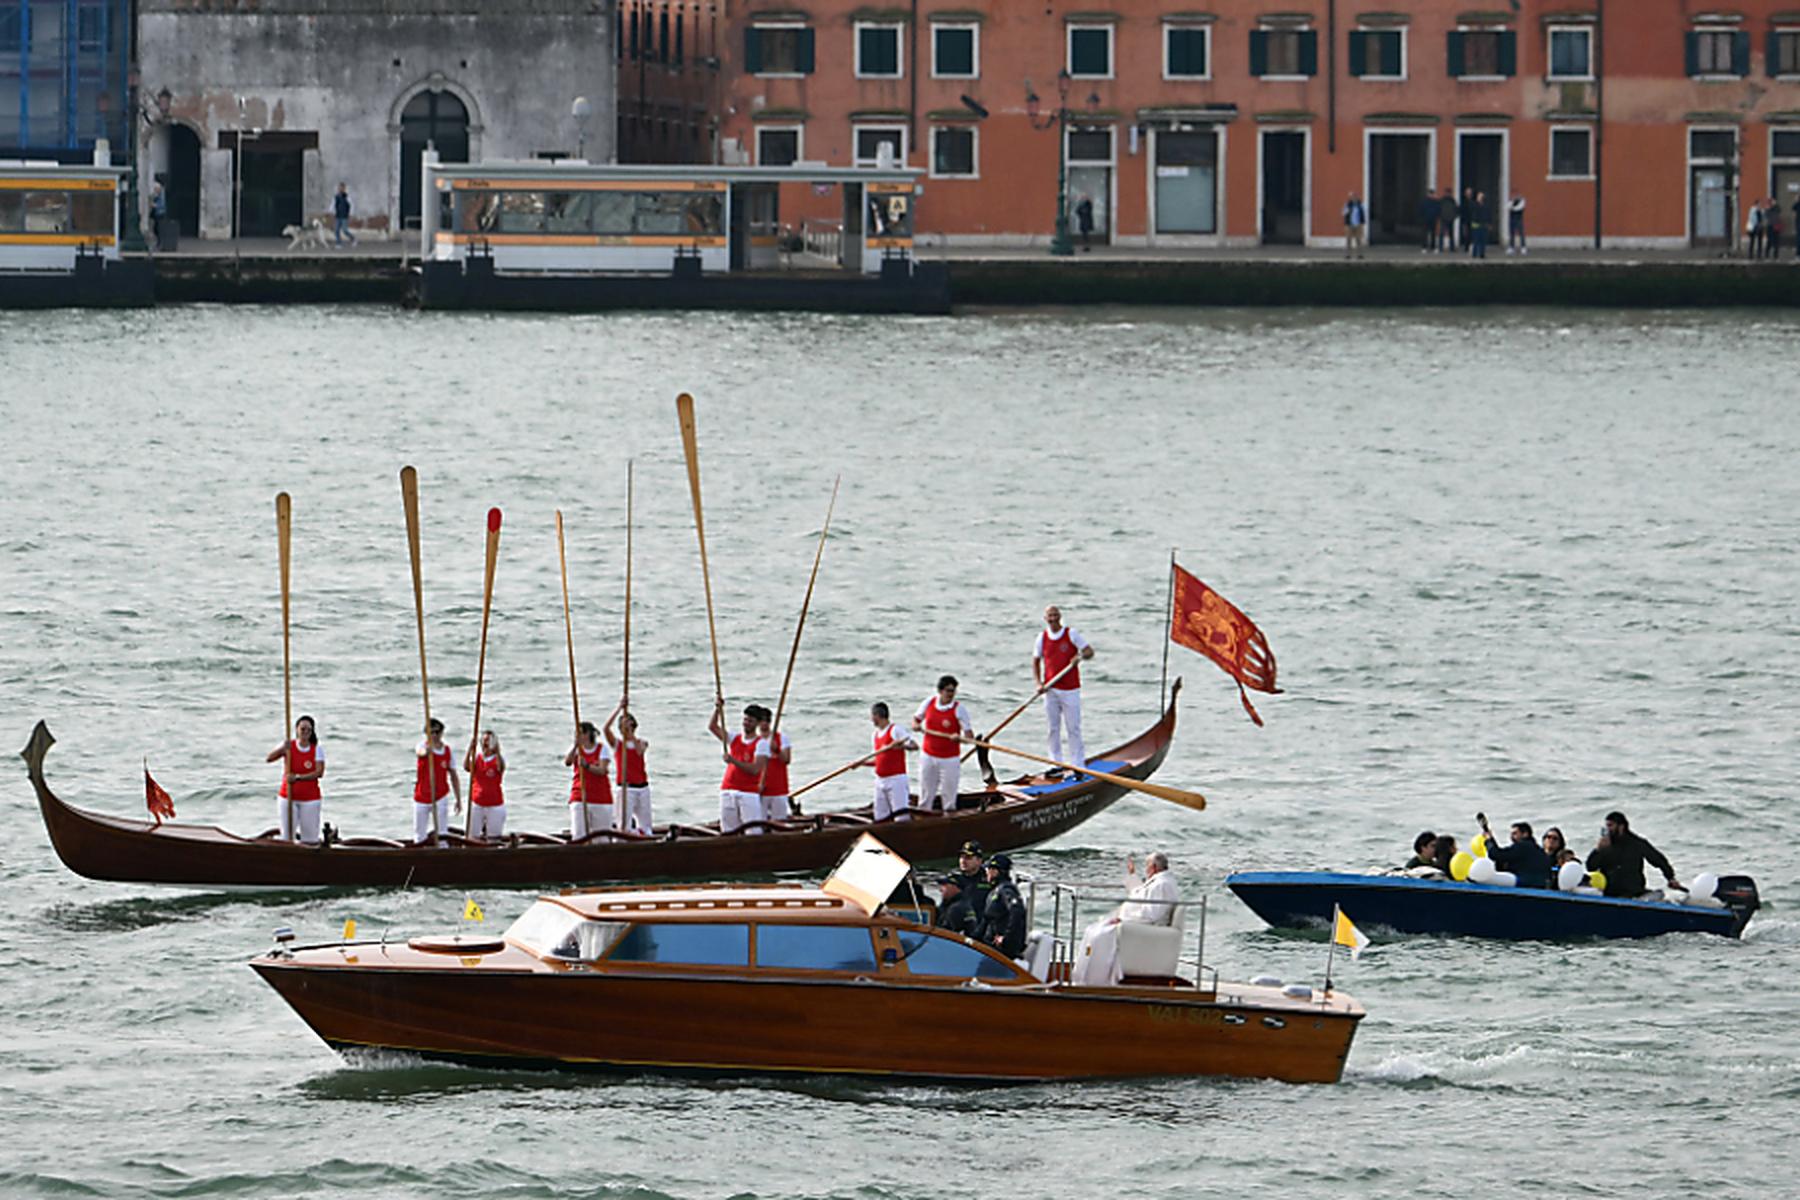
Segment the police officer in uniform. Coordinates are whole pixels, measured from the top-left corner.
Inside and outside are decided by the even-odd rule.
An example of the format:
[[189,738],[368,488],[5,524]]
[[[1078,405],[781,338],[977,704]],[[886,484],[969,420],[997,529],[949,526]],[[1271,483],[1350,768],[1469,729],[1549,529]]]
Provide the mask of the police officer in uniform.
[[991,890],[984,908],[979,939],[996,947],[1009,957],[1017,958],[1024,951],[1027,935],[1027,916],[1025,904],[1011,877],[1011,858],[1004,853],[997,853],[985,863],[985,871]]
[[962,879],[962,894],[967,896],[978,921],[985,910],[987,900],[991,890],[984,868],[984,852],[980,841],[968,840],[963,843],[959,852],[958,873]]
[[971,901],[965,876],[953,873],[944,875],[937,880],[940,890],[940,900],[936,922],[937,927],[974,939],[978,931],[979,923],[978,914]]

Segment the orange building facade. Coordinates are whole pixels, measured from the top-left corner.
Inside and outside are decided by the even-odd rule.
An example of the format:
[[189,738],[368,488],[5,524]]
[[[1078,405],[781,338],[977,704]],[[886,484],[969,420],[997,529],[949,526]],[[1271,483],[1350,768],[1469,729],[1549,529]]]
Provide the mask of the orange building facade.
[[[1089,210],[1095,241],[1130,246],[1341,245],[1344,201],[1354,192],[1366,201],[1371,242],[1422,242],[1425,194],[1483,192],[1502,241],[1509,199],[1521,196],[1532,245],[1653,247],[1724,246],[1740,241],[1748,203],[1777,196],[1790,229],[1800,191],[1800,8],[1753,0],[1722,7],[1689,0],[1501,0],[1484,10],[1439,0],[1071,0],[917,0],[877,7],[845,0],[723,0],[718,4],[620,0],[620,152],[627,161],[904,163],[924,171],[915,224],[920,244],[1033,245],[1050,240],[1065,174],[1069,211]],[[796,190],[781,197],[778,223],[791,228],[842,215],[840,201]]]

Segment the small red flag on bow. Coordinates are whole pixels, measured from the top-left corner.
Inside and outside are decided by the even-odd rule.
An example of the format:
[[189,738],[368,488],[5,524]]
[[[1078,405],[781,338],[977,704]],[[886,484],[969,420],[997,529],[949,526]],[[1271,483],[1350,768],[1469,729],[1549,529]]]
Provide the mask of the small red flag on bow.
[[164,817],[174,819],[177,814],[171,797],[153,778],[148,770],[146,761],[144,770],[146,801],[147,810],[156,818],[156,824],[160,825]]
[[1172,565],[1174,581],[1170,639],[1206,656],[1237,681],[1244,709],[1259,727],[1264,723],[1248,699],[1245,687],[1271,694],[1281,694],[1276,684],[1276,660],[1262,632],[1246,615],[1201,581],[1178,566]]

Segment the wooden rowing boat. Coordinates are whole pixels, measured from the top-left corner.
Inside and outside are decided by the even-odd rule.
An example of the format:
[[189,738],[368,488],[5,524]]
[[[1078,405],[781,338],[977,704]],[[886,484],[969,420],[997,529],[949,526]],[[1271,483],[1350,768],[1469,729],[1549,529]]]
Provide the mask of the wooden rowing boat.
[[[401,887],[408,886],[506,887],[652,879],[719,879],[828,870],[861,833],[873,830],[898,853],[915,863],[951,860],[964,840],[978,840],[989,852],[1021,848],[1048,841],[1107,809],[1126,789],[1094,778],[1052,779],[1039,774],[1016,777],[991,790],[962,794],[955,812],[876,822],[869,806],[750,826],[760,832],[722,835],[717,824],[659,826],[650,836],[606,830],[574,844],[561,836],[519,834],[494,843],[470,842],[452,834],[437,849],[377,838],[351,838],[316,847],[236,834],[217,827],[119,817],[74,807],[57,798],[45,780],[42,764],[54,739],[40,720],[23,755],[55,851],[70,870],[92,879],[211,888]],[[1093,767],[1143,781],[1164,761],[1176,725],[1177,680],[1162,718],[1136,738],[1089,761]]]

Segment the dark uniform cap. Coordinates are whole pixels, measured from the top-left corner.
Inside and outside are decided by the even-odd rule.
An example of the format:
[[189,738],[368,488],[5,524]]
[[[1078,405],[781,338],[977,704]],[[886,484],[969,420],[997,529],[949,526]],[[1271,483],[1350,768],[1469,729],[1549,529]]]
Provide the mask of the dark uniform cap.
[[941,876],[935,881],[937,886],[954,886],[965,889],[968,885],[968,880],[964,875],[952,873]]
[[963,843],[959,853],[962,855],[971,855],[979,858],[984,856],[984,852],[980,841],[968,840]]
[[1003,852],[996,854],[987,860],[986,866],[996,868],[1002,875],[1009,874],[1012,864],[1010,856]]

